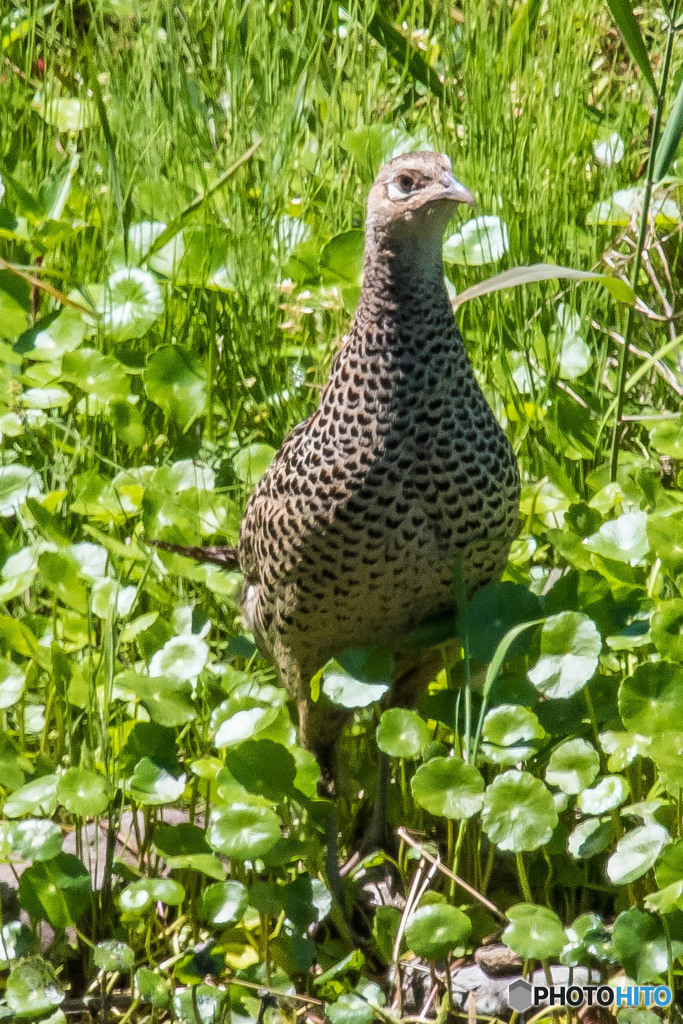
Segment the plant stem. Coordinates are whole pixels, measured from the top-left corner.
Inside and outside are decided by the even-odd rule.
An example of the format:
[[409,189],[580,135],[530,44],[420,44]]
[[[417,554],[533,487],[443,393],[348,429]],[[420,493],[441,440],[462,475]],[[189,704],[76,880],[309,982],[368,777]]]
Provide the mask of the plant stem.
[[[470,764],[471,750],[472,718],[471,695],[471,673],[468,599],[464,576],[464,568],[462,558],[458,556],[454,563],[453,587],[463,635],[460,639],[463,650],[464,684],[464,715],[465,719],[464,728],[464,747],[462,755],[465,762]],[[457,737],[457,715],[455,732]]]
[[207,408],[206,431],[209,442],[215,441],[214,404],[214,379],[216,371],[217,356],[216,349],[217,299],[215,290],[209,296],[208,326],[209,334],[209,341],[207,375]]
[[665,935],[667,955],[667,984],[673,994],[675,987],[674,962],[674,957],[673,953],[670,928],[665,914],[661,914],[660,919],[662,923]]
[[516,853],[516,863],[519,880],[523,895],[526,902],[531,904],[534,903],[522,854],[520,853]]
[[[677,14],[678,0],[673,0],[668,27],[667,41],[659,89],[656,95],[655,113],[646,173],[637,246],[631,274],[631,284],[634,292],[638,281],[647,231],[653,181],[656,154],[660,136],[660,130],[666,95],[675,31],[675,22]],[[628,354],[634,318],[634,305],[629,305],[624,333],[624,343],[619,354],[615,418],[611,444],[610,465],[610,481],[616,480],[618,465],[620,432],[625,395],[625,383]]]

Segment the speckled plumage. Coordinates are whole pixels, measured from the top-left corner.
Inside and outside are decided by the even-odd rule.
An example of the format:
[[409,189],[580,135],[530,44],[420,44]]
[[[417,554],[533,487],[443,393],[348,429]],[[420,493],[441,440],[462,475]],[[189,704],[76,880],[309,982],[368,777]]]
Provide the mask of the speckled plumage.
[[[299,705],[302,740],[333,774],[335,739],[344,713],[310,699],[310,679],[325,661],[345,648],[380,644],[394,650],[420,620],[453,604],[452,577],[455,558],[461,555],[465,584],[470,592],[501,574],[518,524],[519,480],[515,457],[476,380],[454,319],[442,276],[441,239],[457,199],[469,201],[469,194],[452,178],[449,161],[438,153],[414,153],[396,158],[382,169],[369,196],[363,290],[349,337],[336,356],[317,411],[292,431],[248,501],[240,535],[239,558],[245,581],[243,612],[261,647],[277,664],[282,680]],[[409,180],[416,186],[403,199],[402,188]]]

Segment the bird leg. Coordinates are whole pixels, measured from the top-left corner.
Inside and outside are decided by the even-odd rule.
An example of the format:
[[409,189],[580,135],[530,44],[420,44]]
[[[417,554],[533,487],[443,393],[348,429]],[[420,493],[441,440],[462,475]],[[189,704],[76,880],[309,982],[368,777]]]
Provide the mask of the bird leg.
[[[383,704],[383,710],[394,707],[412,708],[416,705],[427,686],[434,678],[443,665],[442,651],[434,649],[396,656],[397,676]],[[389,757],[380,750],[379,757],[377,788],[370,821],[361,840],[361,852],[367,854],[378,848],[386,846],[388,836],[387,805],[388,787],[390,779],[390,766]]]
[[360,842],[360,851],[362,855],[367,855],[379,848],[386,847],[388,838],[387,815],[387,799],[390,774],[390,763],[388,755],[380,751],[379,755],[377,784],[371,817]]
[[348,712],[329,706],[327,701],[313,702],[309,698],[300,697],[297,703],[301,744],[314,753],[321,770],[321,777],[318,787],[318,795],[330,805],[325,820],[325,876],[334,901],[333,917],[341,934],[350,945],[357,945],[348,917],[343,880],[340,873],[338,836],[339,824],[336,809],[338,772],[337,751],[337,742],[344,720],[349,717]]

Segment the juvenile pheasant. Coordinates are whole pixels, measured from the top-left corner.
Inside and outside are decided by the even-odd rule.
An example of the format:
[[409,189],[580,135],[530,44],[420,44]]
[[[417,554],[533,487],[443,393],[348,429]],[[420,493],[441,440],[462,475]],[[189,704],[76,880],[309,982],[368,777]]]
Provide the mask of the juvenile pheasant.
[[[442,236],[457,203],[475,203],[469,191],[454,178],[448,157],[434,152],[414,152],[393,159],[381,169],[368,197],[363,290],[349,337],[337,355],[317,411],[292,431],[248,500],[239,541],[239,565],[244,576],[243,613],[262,650],[275,661],[286,689],[297,700],[302,743],[316,754],[327,783],[334,788],[336,743],[346,712],[324,699],[312,702],[309,680],[328,659],[346,649],[378,645],[397,651],[408,631],[427,616],[453,607],[453,572],[457,558],[468,593],[501,575],[518,522],[519,480],[515,457],[476,380],[454,319],[443,279]],[[390,696],[391,703],[414,703],[432,668],[398,655],[401,674]]]

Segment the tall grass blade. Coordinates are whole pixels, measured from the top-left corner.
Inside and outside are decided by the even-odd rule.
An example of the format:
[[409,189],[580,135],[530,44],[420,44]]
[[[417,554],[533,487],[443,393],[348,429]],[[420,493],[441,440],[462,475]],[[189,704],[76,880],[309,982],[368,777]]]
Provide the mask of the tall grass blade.
[[[105,140],[109,157],[112,192],[119,217],[123,223],[124,205],[120,177],[113,136],[97,73],[90,60],[90,78],[93,94]],[[127,248],[127,234],[124,234],[124,248]]]
[[516,625],[506,633],[500,642],[488,667],[482,689],[482,699],[479,718],[473,746],[471,763],[474,763],[481,739],[487,707],[487,701],[492,687],[498,676],[510,648],[517,637],[523,632],[544,622],[544,617]]
[[657,94],[657,88],[649,58],[638,24],[633,12],[630,0],[606,0],[607,4],[614,19],[624,38],[629,50],[653,92]]
[[[654,87],[656,106],[651,135],[650,148],[643,192],[642,207],[635,256],[632,263],[631,282],[634,289],[638,280],[646,243],[651,198],[655,175],[654,172],[660,135],[663,111],[670,70],[679,0],[672,0],[665,52],[663,61],[659,88]],[[619,354],[617,377],[616,398],[617,404],[610,453],[610,479],[615,482],[618,468],[620,445],[621,421],[625,397],[625,384],[630,341],[634,318],[634,309],[632,305],[627,312],[625,328],[623,334],[624,342]],[[608,0],[610,6],[617,0]]]
[[77,302],[47,282],[32,274],[1,258],[0,259],[0,270],[5,270],[24,280],[33,287],[42,291],[49,295],[61,304],[72,308],[85,315],[92,316],[98,315],[91,309]]
[[466,289],[453,300],[453,306],[456,308],[473,299],[505,289],[531,283],[555,279],[560,280],[595,280],[605,287],[615,299],[628,305],[634,305],[636,296],[632,288],[620,279],[608,275],[550,264],[532,264],[534,265],[516,267],[489,278]]
[[412,77],[430,89],[436,96],[441,97],[443,93],[443,86],[437,75],[417,50],[411,45],[409,41],[396,30],[388,17],[379,5],[368,25],[368,32],[387,52],[396,62],[406,67]]
[[145,254],[141,262],[145,262],[150,256],[159,250],[175,237],[185,224],[190,216],[200,209],[203,204],[225,184],[242,165],[248,161],[261,144],[263,138],[260,138],[247,150],[207,189],[188,204],[167,226],[156,239]]
[[530,46],[531,39],[537,28],[541,7],[541,0],[526,0],[516,15],[511,26],[506,43],[506,50],[508,57],[508,67],[518,72],[524,67],[529,56],[533,52]]
[[665,175],[674,157],[683,132],[683,79],[677,93],[674,103],[657,149],[654,170],[654,180],[658,181]]
[[71,158],[69,165],[62,177],[50,191],[44,214],[46,220],[59,220],[62,216],[72,188],[73,177],[79,165],[80,159],[80,155],[76,152]]

